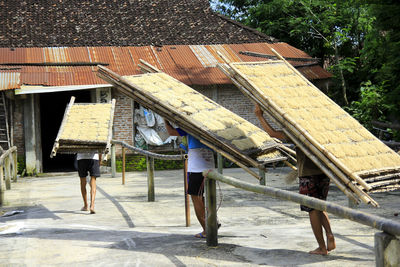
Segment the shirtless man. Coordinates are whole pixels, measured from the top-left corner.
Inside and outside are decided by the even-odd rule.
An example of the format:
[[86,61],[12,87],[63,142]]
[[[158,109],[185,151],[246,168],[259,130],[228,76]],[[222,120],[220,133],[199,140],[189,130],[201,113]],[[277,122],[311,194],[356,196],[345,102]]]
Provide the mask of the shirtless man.
[[[296,148],[296,152],[297,166],[299,178],[299,190],[300,194],[309,196],[324,200],[326,200],[329,188],[330,179],[298,148]],[[327,255],[328,252],[336,248],[335,240],[330,225],[328,214],[324,211],[317,210],[301,205],[301,210],[308,212],[312,229],[318,244],[318,248],[309,252],[311,254]],[[271,127],[263,116],[263,112],[257,103],[255,106],[255,113],[265,131],[271,136],[282,140],[287,139],[284,133],[279,131],[276,131]],[[323,236],[323,232],[322,228],[325,229],[327,240],[326,244]]]

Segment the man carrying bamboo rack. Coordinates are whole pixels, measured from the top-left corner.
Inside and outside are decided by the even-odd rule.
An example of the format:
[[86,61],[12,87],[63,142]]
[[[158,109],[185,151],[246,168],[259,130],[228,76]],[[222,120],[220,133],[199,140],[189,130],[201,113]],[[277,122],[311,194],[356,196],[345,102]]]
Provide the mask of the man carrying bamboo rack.
[[[330,179],[298,148],[296,148],[297,167],[299,179],[299,193],[305,195],[319,199],[326,200],[328,194]],[[331,228],[327,212],[317,210],[301,205],[301,210],[309,213],[309,215],[311,226],[319,247],[309,252],[310,254],[327,255],[328,252],[336,248],[335,240]],[[263,112],[259,105],[255,103],[255,113],[265,131],[272,137],[282,140],[287,139],[287,138],[283,132],[276,131],[271,127],[263,116]],[[322,228],[324,228],[327,236],[327,242],[324,240]]]
[[202,172],[205,170],[213,169],[215,168],[213,151],[198,140],[181,129],[172,127],[168,120],[164,119],[167,132],[172,136],[188,136],[188,170],[187,168],[188,186],[187,193],[191,196],[196,216],[202,227],[202,231],[194,236],[198,238],[205,238],[206,236],[205,214],[204,191],[204,178]]

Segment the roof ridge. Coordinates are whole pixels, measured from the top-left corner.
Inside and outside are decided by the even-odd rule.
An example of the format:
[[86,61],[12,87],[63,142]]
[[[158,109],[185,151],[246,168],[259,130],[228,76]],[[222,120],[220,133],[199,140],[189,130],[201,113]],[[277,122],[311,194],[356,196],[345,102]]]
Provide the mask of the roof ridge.
[[243,28],[252,32],[260,36],[261,37],[266,38],[271,42],[273,43],[280,42],[279,40],[271,36],[265,34],[253,28],[247,26],[226,16],[221,14],[214,11],[212,11],[214,14],[230,23]]

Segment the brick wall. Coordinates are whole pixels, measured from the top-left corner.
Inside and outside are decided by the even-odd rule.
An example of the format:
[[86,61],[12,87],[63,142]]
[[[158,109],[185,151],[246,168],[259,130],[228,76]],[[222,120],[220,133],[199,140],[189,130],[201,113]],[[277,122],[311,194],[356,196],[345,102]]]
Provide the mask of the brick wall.
[[206,87],[194,87],[197,91],[203,94],[212,99],[224,107],[259,127],[262,128],[260,123],[254,113],[254,105],[250,99],[246,96],[241,93],[234,85],[220,85],[222,86]]
[[[116,99],[116,103],[114,115],[113,140],[123,141],[131,145],[133,144],[133,100],[120,93],[114,89],[112,93],[112,98]],[[117,145],[117,154],[120,154],[121,147]]]
[[14,146],[17,146],[18,150],[17,151],[18,155],[22,155],[25,153],[24,138],[23,114],[23,99],[20,98],[22,97],[15,97],[13,115],[13,132]]

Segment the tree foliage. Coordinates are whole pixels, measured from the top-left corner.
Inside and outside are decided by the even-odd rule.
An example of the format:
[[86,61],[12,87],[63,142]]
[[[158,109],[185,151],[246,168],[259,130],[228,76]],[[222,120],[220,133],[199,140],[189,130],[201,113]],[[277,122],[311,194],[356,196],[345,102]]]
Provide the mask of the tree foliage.
[[305,51],[312,56],[320,58],[327,68],[334,74],[333,85],[328,93],[331,98],[341,105],[346,107],[358,119],[368,127],[370,120],[379,120],[397,122],[400,115],[400,18],[400,2],[387,0],[379,1],[350,0],[213,0],[216,10],[221,13],[269,35]]

